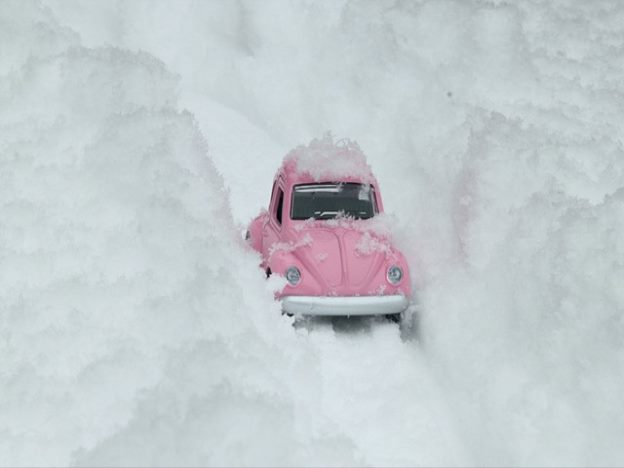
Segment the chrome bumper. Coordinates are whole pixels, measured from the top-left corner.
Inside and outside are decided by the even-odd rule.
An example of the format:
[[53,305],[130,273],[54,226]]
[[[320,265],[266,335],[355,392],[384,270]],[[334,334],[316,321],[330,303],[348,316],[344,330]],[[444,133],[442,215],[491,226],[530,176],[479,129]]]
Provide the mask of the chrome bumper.
[[341,316],[374,315],[396,314],[405,311],[409,305],[409,301],[405,296],[399,295],[390,295],[388,296],[342,296],[338,297],[328,296],[286,296],[281,299],[283,311],[289,314],[302,315]]

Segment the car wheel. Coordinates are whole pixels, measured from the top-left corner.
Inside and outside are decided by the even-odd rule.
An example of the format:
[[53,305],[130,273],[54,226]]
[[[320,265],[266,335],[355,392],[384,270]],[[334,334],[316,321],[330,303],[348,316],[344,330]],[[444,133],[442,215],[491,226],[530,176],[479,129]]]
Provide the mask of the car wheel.
[[386,314],[385,317],[388,320],[394,323],[400,323],[401,321],[401,313],[396,313],[398,314]]

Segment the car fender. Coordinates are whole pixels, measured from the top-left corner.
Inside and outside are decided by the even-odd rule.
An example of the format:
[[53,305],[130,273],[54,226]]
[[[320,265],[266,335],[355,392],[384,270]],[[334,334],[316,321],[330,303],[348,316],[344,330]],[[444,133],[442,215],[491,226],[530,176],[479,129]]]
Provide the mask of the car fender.
[[292,294],[300,294],[305,292],[307,294],[323,294],[323,290],[317,281],[308,269],[305,262],[301,260],[297,254],[296,249],[292,251],[284,250],[279,250],[275,251],[271,254],[267,263],[267,267],[272,274],[276,274],[280,276],[284,276],[287,269],[293,266],[298,268],[302,276],[302,281],[300,284],[293,286],[287,283],[281,293],[285,295]]
[[245,236],[247,241],[252,248],[261,254],[263,253],[263,232],[264,226],[266,222],[267,212],[263,210],[263,211],[251,221],[247,229],[246,236]]

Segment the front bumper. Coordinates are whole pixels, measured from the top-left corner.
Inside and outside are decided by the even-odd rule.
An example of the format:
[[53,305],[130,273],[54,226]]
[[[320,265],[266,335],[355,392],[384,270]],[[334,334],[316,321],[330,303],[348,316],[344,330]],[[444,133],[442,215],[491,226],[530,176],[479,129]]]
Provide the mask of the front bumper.
[[289,314],[300,315],[341,316],[376,315],[396,314],[405,311],[409,305],[409,301],[405,296],[399,295],[390,295],[386,296],[285,296],[281,299],[283,311]]

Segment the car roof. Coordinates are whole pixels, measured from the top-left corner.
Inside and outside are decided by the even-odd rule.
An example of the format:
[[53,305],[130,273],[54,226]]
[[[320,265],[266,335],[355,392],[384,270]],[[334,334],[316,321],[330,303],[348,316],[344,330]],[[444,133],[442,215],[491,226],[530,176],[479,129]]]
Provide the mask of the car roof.
[[287,185],[293,185],[305,183],[336,182],[350,182],[371,184],[377,186],[377,181],[367,161],[366,157],[356,142],[349,140],[334,141],[331,135],[327,134],[322,138],[313,140],[307,145],[301,145],[293,149],[286,155],[278,172],[283,176]]

